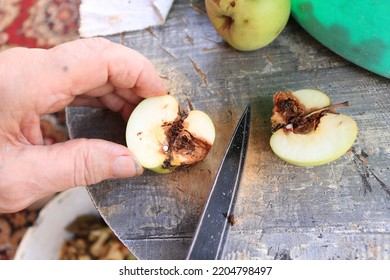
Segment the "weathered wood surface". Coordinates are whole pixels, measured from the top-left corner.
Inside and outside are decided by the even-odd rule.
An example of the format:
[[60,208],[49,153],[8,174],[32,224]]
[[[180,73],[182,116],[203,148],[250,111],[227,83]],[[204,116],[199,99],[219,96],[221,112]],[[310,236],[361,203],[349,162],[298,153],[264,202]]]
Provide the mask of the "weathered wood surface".
[[[176,0],[164,26],[107,37],[139,51],[154,63],[172,94],[185,106],[190,102],[197,108],[208,113],[215,122],[217,135],[214,147],[205,161],[188,170],[160,176],[147,171],[141,177],[122,180],[110,180],[88,187],[92,199],[109,225],[139,259],[184,259],[194,231],[228,141],[245,106],[250,102],[252,109],[251,134],[248,155],[235,210],[236,224],[231,228],[224,255],[225,259],[387,259],[390,255],[390,81],[353,65],[320,45],[291,19],[282,34],[269,46],[254,52],[237,52],[222,42],[212,27],[204,11],[203,1]],[[297,90],[304,88],[316,88],[328,93],[334,103],[348,100],[351,106],[340,110],[354,117],[359,127],[358,137],[351,151],[332,163],[314,168],[304,168],[287,164],[274,155],[269,146],[272,99],[274,92],[282,90]],[[67,113],[71,137],[103,138],[124,144],[125,123],[117,115],[108,111],[84,108],[68,108]]]

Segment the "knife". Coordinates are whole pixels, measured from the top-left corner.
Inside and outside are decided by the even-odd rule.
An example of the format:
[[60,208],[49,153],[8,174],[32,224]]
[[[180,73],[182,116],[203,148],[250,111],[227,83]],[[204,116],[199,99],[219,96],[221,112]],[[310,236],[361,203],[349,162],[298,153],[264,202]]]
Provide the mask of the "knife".
[[211,190],[201,217],[196,230],[187,257],[188,260],[204,260],[221,259],[224,246],[226,242],[229,227],[233,222],[233,211],[242,172],[245,160],[249,138],[250,126],[250,106],[248,105],[245,109],[237,125],[228,145]]

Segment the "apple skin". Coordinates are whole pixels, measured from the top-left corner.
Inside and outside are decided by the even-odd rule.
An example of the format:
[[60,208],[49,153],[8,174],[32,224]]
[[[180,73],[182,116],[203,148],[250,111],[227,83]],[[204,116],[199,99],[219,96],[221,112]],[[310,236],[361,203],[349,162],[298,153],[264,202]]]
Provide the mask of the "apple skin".
[[291,9],[291,0],[205,0],[207,14],[212,24],[219,35],[234,48],[241,51],[251,51],[259,49],[271,43],[283,30],[289,18]]

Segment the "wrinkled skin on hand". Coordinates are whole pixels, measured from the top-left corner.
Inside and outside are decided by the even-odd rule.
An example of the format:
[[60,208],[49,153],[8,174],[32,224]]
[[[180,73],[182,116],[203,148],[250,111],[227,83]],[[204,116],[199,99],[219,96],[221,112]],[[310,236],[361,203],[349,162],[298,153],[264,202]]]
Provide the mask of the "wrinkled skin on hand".
[[140,175],[143,171],[137,160],[126,147],[107,141],[95,139],[76,139],[48,146],[43,145],[43,139],[40,128],[40,115],[57,112],[67,106],[82,106],[105,107],[119,113],[127,120],[135,106],[145,97],[167,94],[164,85],[150,61],[136,51],[100,38],[75,40],[48,50],[38,49],[13,48],[0,53],[0,202],[0,212],[15,212],[21,210],[45,196],[77,186],[83,186],[96,183],[109,178],[120,178]]

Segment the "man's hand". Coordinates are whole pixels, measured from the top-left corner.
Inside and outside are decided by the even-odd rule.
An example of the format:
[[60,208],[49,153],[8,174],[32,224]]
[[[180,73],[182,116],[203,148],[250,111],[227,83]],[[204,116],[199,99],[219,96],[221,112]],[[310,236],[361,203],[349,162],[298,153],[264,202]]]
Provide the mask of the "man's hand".
[[93,139],[77,139],[44,147],[40,126],[40,116],[58,111],[69,105],[84,106],[105,107],[119,113],[127,120],[135,106],[144,98],[166,94],[166,89],[150,61],[135,51],[101,38],[79,40],[64,44],[48,50],[36,49],[14,48],[0,53],[0,212],[15,212],[46,196],[72,187],[93,184],[109,178],[120,178],[140,175],[143,171],[138,162],[126,147],[103,140]]

